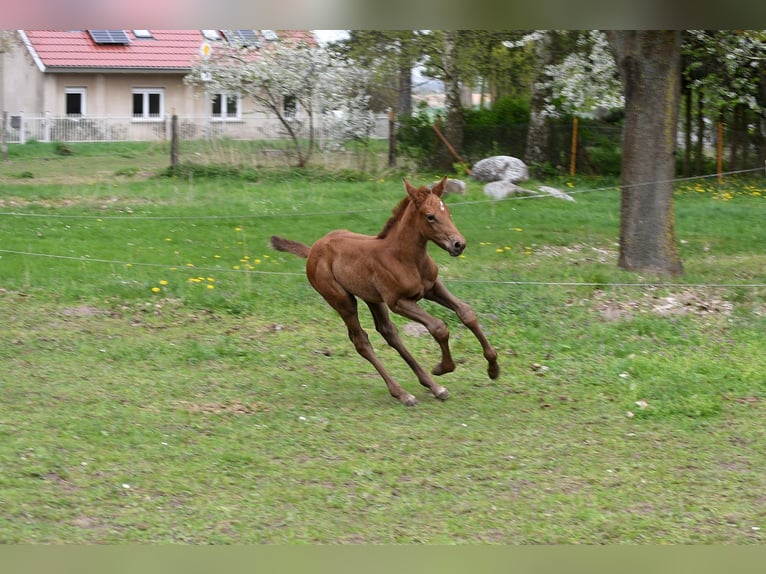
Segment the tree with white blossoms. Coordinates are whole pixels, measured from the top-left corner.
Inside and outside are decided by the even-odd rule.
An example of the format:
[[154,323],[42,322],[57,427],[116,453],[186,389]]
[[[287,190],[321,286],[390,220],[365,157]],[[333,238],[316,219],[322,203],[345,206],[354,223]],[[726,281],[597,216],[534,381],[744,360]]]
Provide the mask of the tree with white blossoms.
[[277,44],[259,48],[233,44],[215,45],[208,59],[200,59],[185,79],[186,83],[206,90],[210,93],[234,93],[253,100],[267,112],[277,118],[292,142],[298,167],[305,167],[316,147],[317,122],[321,119],[323,124],[343,140],[368,138],[375,121],[368,106],[367,77],[365,70],[330,54],[326,49],[300,41],[296,42],[283,41]]
[[560,116],[561,112],[583,117],[592,116],[603,110],[610,110],[624,107],[621,80],[605,33],[598,30],[591,30],[577,38],[577,51],[571,53],[560,63],[547,66],[545,70],[551,89],[551,97],[545,108],[545,113],[554,117]]
[[597,30],[584,31],[566,30],[538,30],[525,35],[518,41],[502,43],[509,49],[533,49],[538,63],[538,74],[534,82],[530,102],[530,123],[524,160],[529,164],[544,163],[548,155],[550,119],[565,114],[584,117],[594,115],[603,110],[622,108],[624,103],[619,75],[605,34]]

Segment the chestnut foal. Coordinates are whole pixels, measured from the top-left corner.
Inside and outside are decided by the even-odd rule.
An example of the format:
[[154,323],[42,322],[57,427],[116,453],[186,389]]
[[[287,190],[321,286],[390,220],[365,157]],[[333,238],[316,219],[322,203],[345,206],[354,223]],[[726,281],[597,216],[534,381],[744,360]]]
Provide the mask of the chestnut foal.
[[456,368],[448,345],[449,333],[446,323],[424,311],[416,302],[423,299],[431,300],[453,310],[479,341],[488,364],[488,375],[492,380],[500,376],[496,350],[491,346],[480,327],[476,315],[470,306],[451,294],[439,280],[437,266],[427,252],[427,244],[430,240],[456,258],[465,250],[465,240],[452,222],[450,211],[441,198],[447,178],[432,186],[413,187],[404,179],[407,195],[393,211],[392,215],[378,236],[363,235],[344,230],[333,230],[311,246],[275,236],[270,239],[274,249],[307,258],[306,271],[309,282],[340,315],[347,326],[348,334],[358,353],[373,365],[385,381],[391,395],[406,405],[416,405],[416,398],[404,390],[388,373],[376,355],[359,321],[357,310],[357,297],[365,301],[372,314],[376,328],[390,346],[396,349],[415,374],[422,385],[428,388],[435,397],[443,400],[449,397],[447,389],[435,382],[406,349],[389,317],[388,310],[423,324],[441,347],[441,360],[432,371],[435,376],[451,372]]

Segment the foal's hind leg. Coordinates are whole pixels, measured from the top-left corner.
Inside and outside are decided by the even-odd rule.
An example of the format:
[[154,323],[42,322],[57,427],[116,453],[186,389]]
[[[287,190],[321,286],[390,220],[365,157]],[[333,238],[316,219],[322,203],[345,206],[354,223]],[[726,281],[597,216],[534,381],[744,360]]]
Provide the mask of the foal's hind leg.
[[[481,344],[483,350],[483,354],[488,363],[488,374],[491,379],[496,379],[499,375],[499,366],[497,362],[497,352],[491,345],[482,331],[475,313],[469,305],[453,295],[447,290],[441,282],[437,280],[432,289],[424,295],[424,298],[433,301],[446,307],[454,311],[460,319],[463,324],[471,330]],[[438,370],[443,367],[444,361],[434,369],[434,374],[442,374]]]
[[430,389],[433,395],[438,399],[445,400],[449,397],[449,393],[446,388],[434,382],[428,374],[417,362],[404,345],[398,334],[397,328],[390,319],[387,308],[384,303],[367,303],[374,319],[376,329],[384,338],[389,345],[396,350],[413,371],[422,385]]
[[361,326],[357,312],[357,302],[355,298],[344,290],[342,293],[338,292],[335,296],[326,292],[321,293],[327,301],[340,315],[348,329],[348,335],[356,350],[360,355],[372,364],[384,380],[391,395],[405,405],[412,406],[417,405],[417,399],[412,395],[406,392],[391,376],[383,366],[374,351],[367,334]]

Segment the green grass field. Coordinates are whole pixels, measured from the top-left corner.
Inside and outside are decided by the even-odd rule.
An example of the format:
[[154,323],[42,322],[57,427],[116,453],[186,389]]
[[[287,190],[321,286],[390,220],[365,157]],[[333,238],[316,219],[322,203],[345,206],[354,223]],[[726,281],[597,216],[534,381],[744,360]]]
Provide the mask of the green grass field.
[[[469,247],[460,259],[431,248],[447,287],[473,306],[501,359],[501,378],[490,382],[476,339],[445,309],[422,304],[449,323],[458,370],[440,380],[452,393],[445,403],[430,398],[406,366],[375,332],[366,313],[361,319],[386,367],[421,404],[409,409],[392,399],[374,369],[354,352],[341,321],[306,282],[302,260],[268,250],[268,238],[274,233],[307,242],[339,227],[375,234],[403,195],[401,174],[378,169],[373,177],[324,168],[293,174],[279,167],[248,166],[246,177],[157,177],[168,157],[163,146],[73,146],[71,155],[60,156],[51,145],[14,147],[0,171],[0,543],[426,543],[430,544],[691,543],[762,544],[766,525],[766,432],[763,425],[766,393],[766,181],[761,177],[683,182],[677,188],[676,227],[686,274],[673,280],[627,273],[616,268],[620,193],[608,182],[575,178],[544,182],[575,193],[576,204],[553,199],[486,201],[478,184],[469,183],[467,195],[446,198]],[[404,334],[405,343],[426,367],[438,362],[438,347],[430,338]],[[415,183],[432,182],[433,175],[405,174]]]

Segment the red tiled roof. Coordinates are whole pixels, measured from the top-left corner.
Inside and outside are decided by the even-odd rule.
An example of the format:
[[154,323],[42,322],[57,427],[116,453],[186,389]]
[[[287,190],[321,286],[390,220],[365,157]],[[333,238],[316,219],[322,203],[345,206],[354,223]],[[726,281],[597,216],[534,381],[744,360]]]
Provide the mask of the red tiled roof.
[[[26,35],[40,60],[46,69],[80,69],[125,70],[134,69],[147,70],[152,69],[185,71],[189,69],[199,55],[201,45],[205,40],[201,30],[151,30],[152,39],[137,38],[131,29],[125,31],[130,42],[128,45],[110,44],[96,44],[87,31],[24,30]],[[279,36],[316,43],[313,33],[307,31],[280,31]]]

